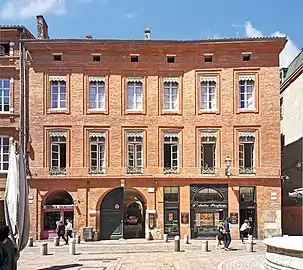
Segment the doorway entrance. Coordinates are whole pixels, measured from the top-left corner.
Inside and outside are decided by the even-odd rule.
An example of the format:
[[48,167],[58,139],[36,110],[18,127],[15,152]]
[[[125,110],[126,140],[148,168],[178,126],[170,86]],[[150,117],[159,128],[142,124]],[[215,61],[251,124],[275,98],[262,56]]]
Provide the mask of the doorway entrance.
[[42,235],[42,239],[54,238],[57,234],[56,233],[56,229],[57,225],[56,222],[63,218],[65,224],[67,219],[71,220],[72,224],[74,219],[74,203],[71,195],[66,191],[57,191],[50,194],[45,201],[42,211],[42,229],[43,227]]
[[227,218],[228,210],[228,185],[191,185],[191,238],[205,238],[209,237],[214,238],[217,234],[217,228],[220,222]]
[[121,187],[113,190],[106,195],[101,204],[100,213],[100,219],[101,217],[100,226],[100,231],[101,239],[117,239],[124,238],[128,239],[133,238],[143,238],[145,234],[145,206],[146,202],[142,196],[136,190],[132,189],[126,189]]

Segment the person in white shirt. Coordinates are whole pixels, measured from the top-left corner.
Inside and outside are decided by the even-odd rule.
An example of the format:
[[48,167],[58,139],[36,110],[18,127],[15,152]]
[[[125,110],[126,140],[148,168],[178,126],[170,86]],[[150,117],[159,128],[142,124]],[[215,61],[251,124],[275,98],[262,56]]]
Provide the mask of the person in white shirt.
[[73,238],[72,234],[73,230],[73,229],[72,225],[71,220],[70,221],[68,218],[66,227],[67,237],[67,243],[70,236],[70,238]]
[[250,229],[250,226],[248,220],[244,220],[244,222],[241,227],[240,230],[240,237],[243,244],[244,244],[244,237],[247,237],[249,233]]

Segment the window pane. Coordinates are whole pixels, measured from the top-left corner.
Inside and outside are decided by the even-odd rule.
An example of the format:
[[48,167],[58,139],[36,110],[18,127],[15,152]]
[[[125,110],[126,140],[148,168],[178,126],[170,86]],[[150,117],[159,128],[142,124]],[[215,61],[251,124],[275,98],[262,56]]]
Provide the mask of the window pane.
[[60,101],[60,108],[66,108],[66,101]]
[[[3,88],[9,89],[10,87],[10,80],[2,80],[3,84]],[[1,88],[1,84],[0,86]]]
[[164,201],[167,202],[178,202],[179,200],[179,188],[177,187],[164,187]]
[[54,85],[52,85],[52,94],[58,94],[58,86]]
[[66,168],[66,143],[61,143],[60,146],[60,168]]
[[171,144],[164,144],[164,167],[167,168],[171,168],[172,165],[171,160]]

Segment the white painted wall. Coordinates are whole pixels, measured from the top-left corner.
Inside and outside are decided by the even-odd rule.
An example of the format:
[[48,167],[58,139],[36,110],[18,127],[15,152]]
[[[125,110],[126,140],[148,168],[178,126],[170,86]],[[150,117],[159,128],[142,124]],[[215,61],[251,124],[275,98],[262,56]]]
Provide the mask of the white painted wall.
[[282,106],[283,118],[281,122],[281,133],[285,135],[285,146],[294,142],[301,138],[302,138],[303,126],[303,72],[300,76],[285,89],[283,95],[283,102]]

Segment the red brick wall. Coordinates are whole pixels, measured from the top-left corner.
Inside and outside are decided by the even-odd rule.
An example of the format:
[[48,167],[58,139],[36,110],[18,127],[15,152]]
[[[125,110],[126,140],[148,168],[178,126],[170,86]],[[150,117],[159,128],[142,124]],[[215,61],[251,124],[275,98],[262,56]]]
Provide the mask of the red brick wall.
[[[262,231],[266,213],[275,216],[269,222],[278,219],[280,208],[280,165],[279,78],[278,55],[283,45],[281,41],[264,42],[177,44],[149,44],[105,43],[77,44],[68,46],[48,43],[48,49],[42,44],[28,44],[27,46],[33,60],[29,66],[29,105],[31,146],[30,165],[32,176],[31,186],[33,194],[38,194],[32,207],[38,207],[34,219],[41,223],[41,199],[50,190],[66,189],[81,202],[77,204],[76,229],[90,224],[98,228],[99,216],[93,217],[87,215],[89,209],[98,209],[105,192],[120,185],[120,179],[126,179],[126,184],[136,188],[146,196],[148,208],[153,209],[154,195],[147,193],[146,188],[154,185],[151,175],[161,181],[160,186],[169,185],[181,185],[181,199],[180,212],[189,212],[189,184],[194,183],[224,182],[230,185],[229,212],[238,212],[237,195],[231,189],[240,185],[258,185],[258,223]],[[210,179],[201,176],[198,155],[198,131],[202,128],[214,128],[219,130],[219,139],[220,150],[217,158],[218,175]],[[61,128],[68,131],[68,166],[66,177],[49,177],[48,172],[48,144],[47,129]],[[108,137],[107,169],[105,176],[95,177],[88,176],[87,157],[87,129],[106,130]],[[145,130],[145,165],[143,177],[126,176],[124,135],[127,128]],[[237,133],[239,129],[257,129],[257,162],[256,175],[249,179],[238,176],[238,148]],[[181,130],[180,175],[162,178],[162,131],[168,128]],[[219,109],[217,113],[209,114],[199,114],[197,110],[197,77],[201,73],[219,74]],[[124,95],[124,80],[125,76],[144,76],[146,87],[146,111],[142,114],[125,114],[123,109]],[[238,73],[249,72],[256,74],[257,104],[257,111],[249,113],[237,113],[236,84]],[[182,98],[180,112],[175,115],[161,114],[161,80],[163,76],[180,76],[182,84]],[[106,76],[109,96],[107,97],[108,109],[106,113],[91,114],[86,111],[88,76]],[[48,112],[48,75],[67,75],[68,97],[68,112],[59,114]],[[232,179],[227,179],[224,174],[224,160],[228,154],[232,159]],[[163,203],[157,202],[158,227],[163,227]],[[214,63],[204,63],[202,55],[207,52],[214,53]],[[91,52],[102,52],[101,63],[92,63]],[[245,50],[253,52],[251,62],[242,62],[242,54]],[[52,63],[52,53],[63,53],[63,61],[59,63]],[[176,63],[167,65],[165,53],[176,54]],[[129,63],[129,53],[140,53],[139,63]],[[278,195],[277,201],[268,200],[269,190],[275,190]],[[188,232],[190,225],[181,225],[181,234]],[[157,197],[163,196],[161,188],[157,192]],[[38,223],[36,230],[41,231]]]

